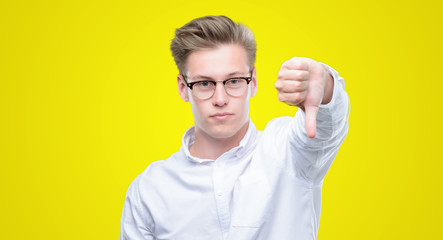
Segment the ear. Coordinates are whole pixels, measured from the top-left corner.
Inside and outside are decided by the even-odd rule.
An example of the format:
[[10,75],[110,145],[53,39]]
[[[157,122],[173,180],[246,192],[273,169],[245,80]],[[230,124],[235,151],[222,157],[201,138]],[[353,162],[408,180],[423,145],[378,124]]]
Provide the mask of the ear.
[[177,82],[179,94],[183,101],[187,102],[189,101],[188,94],[188,88],[185,83],[183,78],[182,74],[178,74],[177,78]]
[[252,80],[250,84],[251,84],[251,97],[255,96],[257,92],[258,88],[257,81],[256,73],[256,69],[254,66],[252,76]]

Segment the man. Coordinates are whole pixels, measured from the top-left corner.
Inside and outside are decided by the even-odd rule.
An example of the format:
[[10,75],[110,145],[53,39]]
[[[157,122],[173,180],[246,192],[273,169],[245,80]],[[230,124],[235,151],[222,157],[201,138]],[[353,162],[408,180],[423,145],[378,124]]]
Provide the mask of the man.
[[320,219],[321,190],[323,179],[347,133],[349,104],[347,95],[344,90],[344,82],[337,72],[325,65],[308,58],[293,58],[282,64],[275,86],[280,101],[301,108],[294,117],[284,117],[271,120],[263,132],[257,131],[249,116],[249,100],[257,91],[256,71],[254,66],[256,46],[253,34],[246,26],[236,23],[224,16],[209,16],[193,20],[177,30],[171,45],[172,54],[179,70],[177,81],[179,93],[182,99],[191,104],[195,125],[184,134],[182,148],[166,160],[154,162],[132,182],[127,192],[121,220],[120,239],[233,239],[237,240],[256,239],[316,239]]

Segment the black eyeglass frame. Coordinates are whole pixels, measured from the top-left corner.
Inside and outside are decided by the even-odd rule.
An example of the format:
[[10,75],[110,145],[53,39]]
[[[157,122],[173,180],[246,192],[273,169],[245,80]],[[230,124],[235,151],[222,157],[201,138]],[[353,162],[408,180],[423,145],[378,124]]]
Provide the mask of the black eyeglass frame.
[[227,82],[234,79],[241,79],[246,80],[247,84],[248,85],[252,80],[253,76],[253,72],[251,69],[250,74],[252,76],[248,77],[235,77],[227,79],[223,81],[219,81],[207,80],[198,81],[190,83],[188,83],[187,79],[186,81],[186,77],[183,73],[182,75],[185,82],[186,86],[192,90],[194,85],[198,83],[205,82],[210,82],[214,83],[214,86],[216,86],[217,82],[222,82],[225,87],[226,82]]

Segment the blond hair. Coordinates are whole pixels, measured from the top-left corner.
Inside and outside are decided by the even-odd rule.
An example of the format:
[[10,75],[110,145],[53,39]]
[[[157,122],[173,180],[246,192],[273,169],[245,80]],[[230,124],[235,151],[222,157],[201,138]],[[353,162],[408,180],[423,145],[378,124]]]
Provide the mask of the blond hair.
[[238,44],[244,47],[246,51],[251,69],[254,65],[256,56],[256,43],[252,31],[245,25],[237,23],[225,16],[205,16],[191,21],[175,31],[175,36],[172,40],[170,48],[175,62],[180,73],[186,73],[186,62],[187,58],[192,52],[205,49],[210,49],[215,48],[223,44]]

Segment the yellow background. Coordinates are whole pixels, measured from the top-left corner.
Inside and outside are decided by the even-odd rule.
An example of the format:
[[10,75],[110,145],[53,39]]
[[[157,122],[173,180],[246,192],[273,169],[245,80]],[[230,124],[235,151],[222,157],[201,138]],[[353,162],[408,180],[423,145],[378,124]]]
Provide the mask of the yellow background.
[[177,70],[168,49],[175,29],[196,17],[223,14],[247,25],[254,31],[258,44],[257,72],[259,83],[258,95],[252,99],[251,117],[259,130],[273,117],[295,114],[296,109],[278,102],[273,84],[281,63],[293,56],[305,56],[329,64],[345,78],[351,102],[350,132],[325,180],[321,222],[318,239],[443,239],[441,222],[443,208],[441,140],[442,136],[441,94],[442,90],[442,1],[436,1],[252,1],[227,0],[223,1],[161,1],[157,3],[150,1],[0,1],[0,138],[1,224],[0,239],[117,239],[125,192],[130,182],[154,160],[164,159],[179,149],[183,132],[193,124],[190,106],[178,97],[176,83]]

